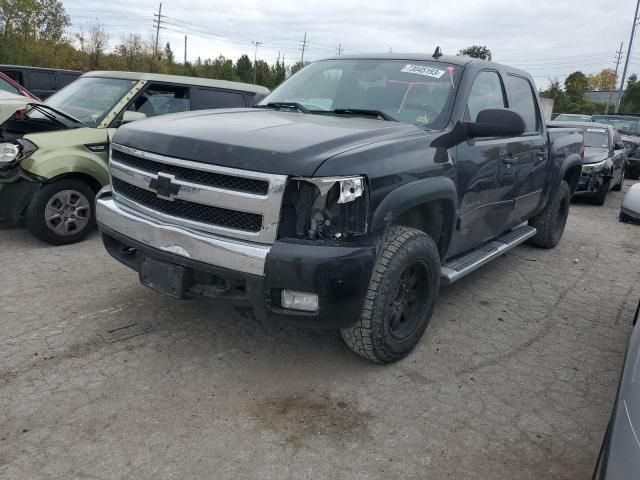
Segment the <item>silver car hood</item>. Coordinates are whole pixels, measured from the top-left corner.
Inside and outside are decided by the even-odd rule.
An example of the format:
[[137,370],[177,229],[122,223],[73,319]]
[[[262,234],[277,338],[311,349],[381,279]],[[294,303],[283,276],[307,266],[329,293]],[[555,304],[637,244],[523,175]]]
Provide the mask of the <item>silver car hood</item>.
[[42,102],[25,96],[17,95],[6,92],[0,91],[0,124],[4,123],[8,119],[15,113],[19,111],[27,108],[31,105],[37,104],[41,104]]

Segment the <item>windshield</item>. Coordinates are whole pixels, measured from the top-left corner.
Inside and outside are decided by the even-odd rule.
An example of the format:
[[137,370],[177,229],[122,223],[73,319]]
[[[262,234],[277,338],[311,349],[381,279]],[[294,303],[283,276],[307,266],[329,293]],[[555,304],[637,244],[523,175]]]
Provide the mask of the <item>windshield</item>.
[[46,104],[72,116],[90,127],[97,127],[118,102],[126,95],[138,81],[132,80],[89,77],[78,79],[47,99]]
[[584,144],[586,147],[603,148],[609,148],[609,137],[606,129],[602,128],[584,128]]
[[435,129],[443,128],[447,123],[455,91],[461,72],[461,67],[449,65],[445,63],[403,60],[344,59],[320,61],[307,66],[284,83],[261,102],[260,107],[273,103],[296,103],[312,114],[343,114],[358,115],[357,110],[381,112],[380,118],[393,119]]
[[591,116],[586,115],[572,114],[560,114],[555,117],[554,121],[575,121],[590,122],[591,120]]
[[619,132],[631,135],[640,135],[640,118],[619,117],[611,116],[594,116],[592,121],[599,123],[604,123],[609,124],[615,127]]

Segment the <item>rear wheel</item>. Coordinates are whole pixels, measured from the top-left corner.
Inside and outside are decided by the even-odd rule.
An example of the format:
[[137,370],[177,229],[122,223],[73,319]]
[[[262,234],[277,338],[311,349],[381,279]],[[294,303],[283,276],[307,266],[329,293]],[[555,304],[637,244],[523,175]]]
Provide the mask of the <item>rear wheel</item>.
[[34,236],[48,243],[55,245],[62,245],[75,243],[85,238],[95,226],[95,193],[86,183],[76,179],[62,179],[45,185],[36,195],[27,207],[25,218],[27,227]]
[[440,260],[437,247],[431,237],[421,231],[401,226],[394,226],[389,228],[384,236],[380,254],[373,273],[360,318],[354,326],[341,330],[342,336],[348,346],[356,353],[374,362],[387,363],[399,360],[408,354],[419,341],[430,321],[437,300],[440,283]]
[[531,243],[542,248],[554,248],[559,242],[563,234],[568,216],[571,193],[568,183],[563,180],[560,184],[553,197],[543,212],[529,220],[529,225],[537,229],[536,235],[531,239]]

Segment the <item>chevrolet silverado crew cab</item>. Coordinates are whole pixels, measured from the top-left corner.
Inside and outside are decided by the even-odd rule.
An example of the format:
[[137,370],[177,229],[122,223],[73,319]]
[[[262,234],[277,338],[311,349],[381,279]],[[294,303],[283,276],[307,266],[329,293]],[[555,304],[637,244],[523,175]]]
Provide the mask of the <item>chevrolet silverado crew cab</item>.
[[117,131],[111,145],[110,173],[113,185],[102,190],[97,199],[97,219],[106,248],[113,257],[138,272],[142,284],[178,298],[198,296],[226,299],[244,309],[250,306],[256,318],[282,320],[309,327],[339,329],[351,350],[375,362],[392,362],[405,356],[419,341],[432,316],[441,284],[448,285],[527,239],[544,248],[556,247],[564,231],[572,193],[581,173],[583,138],[581,129],[546,129],[533,80],[527,73],[498,64],[462,57],[443,57],[438,50],[432,55],[397,55],[342,56],[312,63],[286,81],[254,108],[176,114],[127,125]]
[[95,228],[95,193],[109,181],[108,162],[108,149],[109,139],[120,125],[145,118],[171,113],[225,107],[248,107],[270,92],[264,87],[234,82],[182,76],[127,72],[88,72],[43,102],[23,97],[17,100],[0,100],[0,223],[18,225],[24,223],[31,233],[42,240],[57,245],[78,242]]

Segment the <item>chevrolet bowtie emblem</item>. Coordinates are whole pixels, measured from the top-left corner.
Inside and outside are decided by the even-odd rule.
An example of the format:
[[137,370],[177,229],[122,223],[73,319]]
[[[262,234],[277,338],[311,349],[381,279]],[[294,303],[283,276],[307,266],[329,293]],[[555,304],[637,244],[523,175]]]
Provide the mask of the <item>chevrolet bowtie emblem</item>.
[[155,191],[158,197],[164,199],[168,200],[173,201],[175,196],[179,193],[180,185],[174,182],[175,180],[175,176],[161,173],[158,173],[157,178],[153,178],[149,184],[149,188]]

